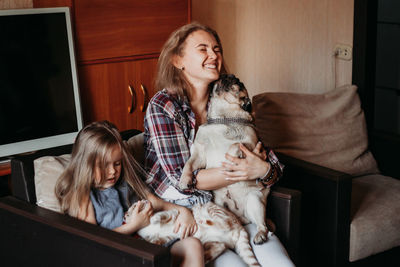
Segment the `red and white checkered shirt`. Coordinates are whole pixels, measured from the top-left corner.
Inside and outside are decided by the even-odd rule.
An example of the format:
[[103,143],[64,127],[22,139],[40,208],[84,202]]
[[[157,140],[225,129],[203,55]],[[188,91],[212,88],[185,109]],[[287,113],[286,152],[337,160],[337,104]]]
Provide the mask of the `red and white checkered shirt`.
[[[163,198],[164,193],[171,187],[178,191],[178,184],[185,162],[190,158],[190,148],[193,143],[195,136],[195,116],[191,109],[187,99],[180,99],[176,96],[170,95],[165,89],[156,93],[149,103],[144,121],[145,145],[145,169],[147,173],[147,177],[146,182],[158,196]],[[268,155],[268,159],[275,171],[281,176],[283,167],[279,162],[272,150],[267,150]],[[201,196],[211,201],[212,195],[209,191],[193,189],[181,193],[191,196],[194,195]]]

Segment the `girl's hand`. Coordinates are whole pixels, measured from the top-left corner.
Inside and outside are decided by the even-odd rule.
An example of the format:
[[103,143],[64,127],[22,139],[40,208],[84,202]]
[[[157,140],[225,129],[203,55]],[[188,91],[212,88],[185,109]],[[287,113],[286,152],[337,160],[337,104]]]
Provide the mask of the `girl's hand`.
[[238,181],[253,180],[258,178],[262,176],[268,172],[271,167],[269,163],[265,161],[266,157],[266,153],[262,147],[261,143],[258,143],[253,151],[249,151],[243,144],[240,144],[240,148],[245,155],[245,158],[234,157],[228,154],[225,155],[226,159],[232,163],[224,162],[222,164],[223,169],[224,167],[223,173],[228,177],[225,179],[232,181]]
[[174,232],[177,233],[180,229],[181,231],[181,237],[179,238],[183,239],[189,236],[190,236],[194,235],[198,228],[198,227],[193,216],[191,211],[186,208],[183,207],[179,209],[179,214],[177,218],[175,223]]
[[132,220],[128,223],[130,224],[137,229],[140,229],[150,224],[150,219],[153,214],[153,208],[150,201],[142,200],[138,201],[135,207],[132,212]]

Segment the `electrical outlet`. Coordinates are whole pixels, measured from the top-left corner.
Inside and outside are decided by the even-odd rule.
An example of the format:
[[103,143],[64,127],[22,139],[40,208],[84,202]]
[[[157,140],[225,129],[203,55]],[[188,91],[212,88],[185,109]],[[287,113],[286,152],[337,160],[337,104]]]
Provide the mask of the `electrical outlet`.
[[339,58],[340,59],[347,60],[351,60],[352,58],[352,48],[350,45],[338,44],[337,44],[334,49],[334,53],[335,57]]

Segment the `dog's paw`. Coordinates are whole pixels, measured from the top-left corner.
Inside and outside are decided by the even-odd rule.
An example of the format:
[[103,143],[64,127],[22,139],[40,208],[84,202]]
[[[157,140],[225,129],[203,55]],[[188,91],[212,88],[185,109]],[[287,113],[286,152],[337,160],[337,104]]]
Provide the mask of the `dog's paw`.
[[253,240],[253,243],[256,245],[260,245],[264,243],[268,240],[268,230],[267,232],[261,231],[259,231],[255,236]]
[[180,181],[178,185],[179,187],[179,189],[184,190],[185,190],[189,189],[190,185],[191,184],[181,181]]
[[190,178],[186,177],[187,176],[182,176],[180,180],[178,185],[180,190],[185,190],[189,189],[192,183]]

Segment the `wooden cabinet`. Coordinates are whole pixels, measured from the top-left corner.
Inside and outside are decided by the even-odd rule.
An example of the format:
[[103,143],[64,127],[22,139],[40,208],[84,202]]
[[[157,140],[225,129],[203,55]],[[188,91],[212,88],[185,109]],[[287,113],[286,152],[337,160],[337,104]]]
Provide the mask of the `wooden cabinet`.
[[70,6],[72,12],[73,24],[75,35],[75,48],[77,61],[82,109],[85,124],[100,120],[108,120],[114,123],[121,130],[132,128],[143,130],[143,119],[146,105],[154,93],[154,80],[158,56],[165,41],[174,30],[190,21],[190,0],[87,0],[81,1],[59,0],[33,0],[34,7],[41,7]]
[[81,78],[81,95],[82,101],[86,105],[82,107],[86,121],[91,121],[107,119],[117,124],[118,128],[122,130],[134,128],[143,130],[143,120],[145,113],[145,109],[150,98],[155,93],[153,88],[154,72],[157,61],[157,59],[147,59],[143,60],[135,60],[122,62],[86,65],[79,67],[79,75]]
[[188,0],[128,0],[86,0],[84,1],[75,1],[75,24],[78,47],[78,56],[80,60],[84,61],[111,58],[115,58],[136,55],[145,55],[159,53],[160,49],[170,33],[180,26],[188,22]]

